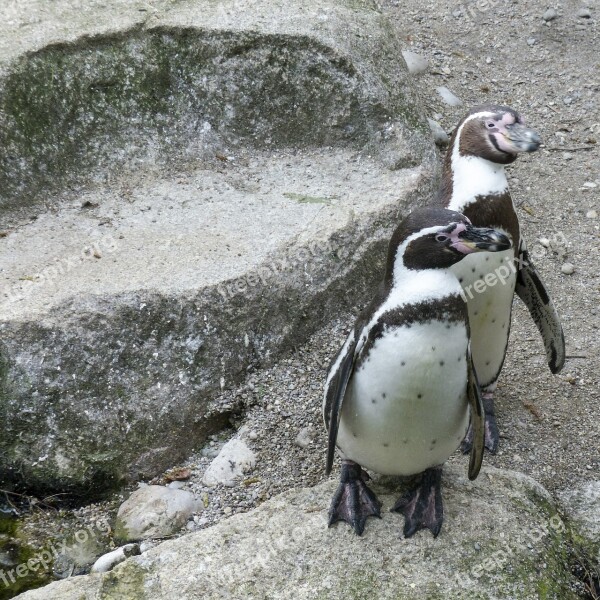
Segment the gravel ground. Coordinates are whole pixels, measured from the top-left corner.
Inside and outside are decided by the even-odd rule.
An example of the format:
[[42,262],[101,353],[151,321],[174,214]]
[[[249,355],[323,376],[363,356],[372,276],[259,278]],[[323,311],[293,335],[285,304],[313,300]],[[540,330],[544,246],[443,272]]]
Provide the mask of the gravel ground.
[[[562,373],[553,377],[546,366],[542,343],[522,304],[516,300],[509,351],[497,394],[497,412],[502,439],[498,455],[485,457],[487,464],[524,471],[555,492],[600,476],[598,402],[600,398],[600,357],[598,353],[600,273],[599,219],[600,161],[596,143],[600,135],[600,69],[598,29],[599,6],[590,1],[587,8],[577,1],[553,5],[557,17],[546,22],[548,5],[528,0],[519,3],[495,0],[485,3],[391,0],[381,4],[402,35],[407,49],[427,57],[430,66],[425,73],[415,76],[428,114],[449,133],[470,106],[486,102],[507,104],[521,111],[527,123],[541,133],[546,146],[535,154],[523,156],[509,169],[511,187],[524,231],[539,270],[562,316],[569,357]],[[235,407],[239,415],[231,430],[216,436],[184,465],[192,474],[183,486],[203,498],[206,509],[187,525],[192,530],[207,527],[224,516],[249,509],[275,494],[294,486],[313,485],[324,478],[325,438],[321,415],[322,390],[328,364],[342,342],[360,308],[351,315],[342,315],[289,357],[271,369],[251,374],[245,385],[220,397],[221,404]],[[257,455],[257,466],[245,480],[232,487],[207,488],[200,479],[221,446],[243,425],[248,443]],[[118,505],[118,497],[113,502],[80,509],[74,520],[79,523],[112,515]],[[463,101],[461,106],[447,106],[435,89],[443,85]],[[46,524],[47,535],[53,535],[57,525]],[[301,430],[305,441],[298,445],[296,439]],[[452,460],[466,463],[466,458],[457,455]],[[45,529],[36,516],[38,530]]]

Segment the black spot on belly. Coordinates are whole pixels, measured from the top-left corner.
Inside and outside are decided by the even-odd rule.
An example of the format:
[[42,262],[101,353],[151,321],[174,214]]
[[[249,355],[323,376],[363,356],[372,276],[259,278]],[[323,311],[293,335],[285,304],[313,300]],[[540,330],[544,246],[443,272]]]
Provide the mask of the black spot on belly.
[[352,433],[353,437],[357,438],[357,434],[354,432]]
[[374,404],[376,403],[376,399],[373,398],[372,401],[373,405]]
[[474,268],[472,268],[472,272],[475,273],[476,269]]
[[449,325],[448,323],[446,326],[446,329],[450,329],[451,327],[450,323]]
[[444,361],[441,361],[439,362],[440,366],[444,366],[445,362],[444,364]]
[[462,283],[463,282],[463,278],[461,278],[463,277],[459,278],[459,283]]
[[497,322],[496,321],[496,318],[494,318],[490,321],[493,323]]
[[435,445],[437,443],[437,439],[433,439],[431,443],[433,445]]
[[436,349],[436,347],[434,346],[432,346],[432,351],[435,351]]
[[489,261],[489,257],[486,256],[485,259],[486,262]]
[[490,365],[490,361],[486,361],[486,366],[489,366]]
[[383,399],[387,398],[386,397],[386,393],[383,393],[381,394]]
[[383,445],[383,447],[387,447],[385,448],[389,447],[389,443],[388,442],[384,442]]
[[502,326],[503,330],[505,328],[506,324],[507,323],[503,323]]
[[421,399],[422,398],[422,394],[420,392],[418,395],[417,393],[417,398]]
[[402,441],[403,444],[407,444],[408,442],[408,438],[404,438]]
[[475,311],[474,314],[475,316],[479,314],[477,313],[480,311]]
[[401,361],[401,366],[405,366],[406,362],[405,364],[405,361]]
[[459,356],[458,358],[458,362],[461,362],[462,358],[462,356]]

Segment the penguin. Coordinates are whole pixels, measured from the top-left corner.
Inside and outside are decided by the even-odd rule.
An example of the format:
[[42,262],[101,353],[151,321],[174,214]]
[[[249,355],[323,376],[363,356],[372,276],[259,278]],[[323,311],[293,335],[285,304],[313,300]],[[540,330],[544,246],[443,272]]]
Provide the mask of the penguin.
[[361,314],[329,370],[325,388],[323,414],[328,433],[327,474],[331,472],[336,446],[342,454],[341,480],[329,509],[329,526],[340,520],[348,522],[359,536],[363,533],[367,516],[380,516],[381,504],[367,485],[365,468],[386,475],[421,475],[420,484],[399,499],[392,509],[405,516],[404,537],[409,537],[426,527],[437,537],[442,525],[441,466],[459,446],[467,430],[470,414],[474,429],[468,475],[472,479],[477,477],[482,461],[484,437],[484,411],[469,347],[468,313],[458,280],[450,268],[472,253],[505,251],[511,245],[507,235],[488,228],[475,228],[461,213],[439,208],[414,210],[397,228],[390,241],[384,279],[372,301]]
[[[451,137],[444,163],[441,182],[435,204],[464,214],[477,227],[495,228],[509,236],[512,241],[512,248],[492,256],[485,254],[472,254],[452,267],[453,273],[459,278],[468,307],[473,360],[480,382],[485,410],[485,448],[492,453],[497,453],[499,438],[493,400],[498,378],[504,363],[510,330],[514,292],[524,301],[543,339],[549,367],[554,375],[561,370],[565,361],[565,347],[564,336],[559,317],[551,299],[532,262],[525,243],[520,234],[519,220],[511,197],[504,168],[515,161],[519,153],[536,151],[541,143],[540,136],[532,129],[527,127],[518,112],[507,106],[483,105],[472,109],[460,122]],[[463,451],[468,453],[471,443],[471,431],[463,443]]]

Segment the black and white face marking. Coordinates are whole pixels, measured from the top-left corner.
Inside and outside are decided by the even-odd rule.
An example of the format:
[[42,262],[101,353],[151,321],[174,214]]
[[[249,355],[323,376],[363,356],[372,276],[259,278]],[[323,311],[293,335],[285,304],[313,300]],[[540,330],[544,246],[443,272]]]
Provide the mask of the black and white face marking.
[[474,252],[487,251],[495,252],[509,249],[511,245],[510,239],[504,234],[494,229],[473,227],[464,216],[463,221],[443,227],[428,228],[409,242],[404,250],[402,258],[405,268],[413,270],[438,269],[448,268],[460,261],[466,255]]
[[459,155],[464,156],[477,156],[499,164],[508,164],[514,161],[518,153],[536,151],[541,143],[541,138],[533,129],[526,127],[522,117],[515,111],[507,107],[497,107],[493,106],[478,112],[472,112],[464,121],[460,128],[459,147]]

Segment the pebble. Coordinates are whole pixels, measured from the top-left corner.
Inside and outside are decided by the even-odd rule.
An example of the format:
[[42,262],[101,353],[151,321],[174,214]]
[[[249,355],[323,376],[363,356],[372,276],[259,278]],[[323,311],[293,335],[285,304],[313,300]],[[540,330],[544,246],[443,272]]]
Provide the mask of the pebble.
[[586,213],[586,217],[590,219],[596,219],[597,217],[597,211],[595,210],[591,210]]
[[536,40],[537,42],[536,38],[531,37],[527,39],[527,43],[531,48],[534,44],[535,46]]
[[561,273],[569,275],[574,273],[575,269],[574,265],[571,263],[565,262],[561,267]]
[[254,453],[248,447],[244,441],[234,438],[225,444],[217,456],[211,463],[204,474],[203,483],[208,486],[214,486],[220,484],[228,486],[234,486],[244,475],[255,467],[256,463],[256,458]]
[[563,100],[563,101],[565,105],[569,105],[573,102],[573,98],[571,97],[565,97]]
[[311,444],[315,436],[314,430],[310,425],[301,429],[297,435],[295,439],[295,444],[302,448],[308,448]]
[[546,248],[548,248],[550,245],[550,240],[547,238],[539,238],[538,240],[541,245]]
[[98,558],[91,568],[91,573],[102,573],[110,571],[110,570],[130,556],[138,555],[141,553],[139,544],[127,544]]
[[440,87],[436,88],[438,93],[442,99],[444,103],[450,106],[458,106],[462,105],[462,101],[445,86]]
[[597,185],[595,182],[587,181],[588,182],[584,182],[582,187],[585,188],[589,189],[593,189],[597,187]]
[[253,431],[248,432],[247,436],[249,440],[254,441],[258,439],[258,435],[256,431],[252,430]]
[[229,506],[227,506],[223,508],[223,513],[226,515],[231,515],[232,513],[232,508]]
[[406,63],[409,73],[414,74],[419,74],[424,73],[428,69],[429,65],[428,60],[424,57],[414,52],[406,50],[402,50],[402,55]]
[[549,8],[543,15],[542,17],[544,21],[549,22],[557,18],[557,13],[555,9],[553,8]]
[[586,7],[581,7],[577,12],[577,17],[579,18],[583,18],[587,19],[591,18],[591,14],[590,10]]
[[449,143],[449,138],[447,134],[438,122],[432,119],[428,118],[429,126],[433,135],[434,141],[438,146],[445,146]]

